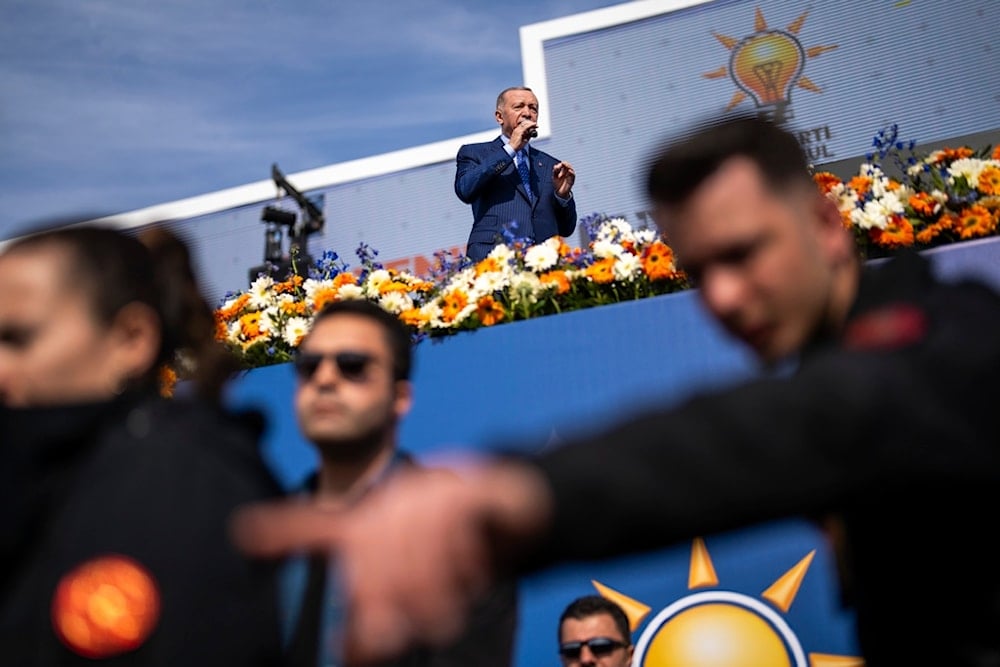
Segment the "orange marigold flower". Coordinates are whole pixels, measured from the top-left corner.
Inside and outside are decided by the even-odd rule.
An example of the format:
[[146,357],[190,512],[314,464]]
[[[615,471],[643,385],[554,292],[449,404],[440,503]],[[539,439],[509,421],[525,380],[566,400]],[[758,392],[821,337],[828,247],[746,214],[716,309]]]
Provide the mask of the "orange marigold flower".
[[302,316],[306,314],[307,308],[305,303],[300,301],[289,301],[281,303],[280,308],[286,314]]
[[928,217],[933,216],[940,207],[939,202],[927,193],[922,192],[918,192],[908,198],[908,203],[915,213],[921,216]]
[[445,295],[442,299],[442,319],[446,322],[452,322],[458,315],[468,304],[468,298],[465,292],[461,290],[456,290]]
[[215,340],[224,342],[228,336],[228,325],[225,319],[221,318],[217,313],[215,320]]
[[169,398],[173,397],[176,384],[178,379],[175,371],[169,366],[165,364],[159,367],[158,372],[158,378],[159,392],[162,397]]
[[890,217],[885,229],[874,228],[869,231],[869,235],[872,241],[881,246],[889,248],[898,248],[912,245],[915,239],[913,227],[909,220],[904,216],[895,214]]
[[609,257],[597,261],[585,269],[584,274],[594,282],[600,284],[606,284],[614,281],[614,274],[613,269],[615,261],[615,257]]
[[427,324],[429,318],[418,308],[410,308],[400,313],[399,317],[405,324],[416,327],[422,327]]
[[963,211],[957,221],[957,229],[959,236],[963,239],[970,239],[990,235],[997,227],[997,218],[991,214],[989,210],[980,205],[973,205]]
[[646,274],[653,280],[658,280],[671,278],[675,275],[676,269],[673,252],[671,248],[661,241],[656,241],[646,249],[641,258],[641,263]]
[[635,254],[635,243],[630,240],[625,240],[620,243],[622,248],[632,254]]
[[357,276],[349,271],[345,271],[334,277],[332,286],[334,290],[336,290],[345,285],[357,285]]
[[824,194],[828,193],[836,186],[840,185],[842,182],[840,178],[830,172],[823,171],[813,174],[813,180]]
[[418,292],[428,292],[432,290],[436,286],[431,281],[421,280],[411,285],[411,291]]
[[941,230],[937,225],[932,224],[916,233],[915,238],[918,243],[923,244],[929,244],[940,234]]
[[293,291],[302,284],[303,279],[299,274],[294,274],[284,281],[275,284],[274,289],[276,293],[287,293]]
[[564,257],[570,253],[571,249],[569,245],[559,236],[558,242],[558,246],[557,250],[560,257]]
[[338,293],[336,287],[325,287],[315,290],[313,297],[314,307],[317,312],[327,305],[338,300]]
[[475,275],[479,276],[485,273],[495,272],[500,270],[499,264],[495,258],[491,257],[486,257],[478,262],[475,266]]
[[1000,195],[1000,169],[993,166],[987,166],[981,172],[979,176],[978,187],[977,189],[985,195]]
[[552,270],[540,275],[539,279],[542,284],[555,284],[557,294],[564,294],[570,290],[570,281],[565,271],[561,270]]
[[851,218],[851,210],[841,210],[840,214],[843,227],[847,230],[851,230],[854,228],[854,224]]
[[502,322],[506,313],[502,305],[489,295],[480,298],[477,302],[477,314],[481,323],[485,326],[491,326],[496,324]]
[[239,318],[241,332],[246,339],[252,340],[260,336],[261,332],[259,327],[261,315],[259,312],[255,312],[245,314]]
[[396,293],[405,293],[409,292],[409,286],[402,282],[394,280],[390,281],[386,281],[379,286],[379,294]]
[[970,158],[973,154],[973,150],[969,147],[949,148],[945,148],[941,149],[942,159],[949,162],[958,159]]
[[996,146],[993,151],[990,159],[996,160],[1000,160],[1000,145]]
[[953,227],[953,216],[946,214],[939,216],[938,220],[927,226],[916,234],[916,240],[922,244],[929,244],[943,232]]
[[864,196],[870,190],[872,183],[872,178],[858,175],[850,179],[848,186],[862,196]]
[[229,307],[217,309],[218,315],[224,319],[231,319],[246,306],[250,298],[249,293],[242,293]]

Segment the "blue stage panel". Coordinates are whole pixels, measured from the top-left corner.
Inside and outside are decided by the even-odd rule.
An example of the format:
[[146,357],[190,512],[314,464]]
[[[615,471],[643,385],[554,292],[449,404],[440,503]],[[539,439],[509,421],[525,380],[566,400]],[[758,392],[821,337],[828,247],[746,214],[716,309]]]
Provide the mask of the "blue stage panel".
[[[748,354],[729,340],[704,313],[693,290],[681,293],[508,324],[422,343],[416,348],[415,404],[402,429],[402,445],[422,457],[437,457],[451,449],[486,451],[498,444],[517,440],[524,449],[537,448],[616,421],[653,402],[676,402],[697,392],[752,376],[757,372]],[[784,623],[791,664],[797,664],[795,647],[803,652],[850,656],[858,654],[850,614],[839,607],[834,562],[821,532],[806,520],[787,520],[704,537],[720,583],[709,591],[741,595],[763,604]],[[698,592],[687,589],[691,544],[686,542],[661,551],[603,562],[566,565],[523,580],[516,667],[556,664],[555,627],[562,608],[575,596],[594,592],[593,579],[652,608],[634,638],[656,631],[649,623],[666,608]],[[265,438],[265,457],[285,484],[291,487],[315,466],[315,455],[299,435],[291,408],[295,380],[288,364],[253,370],[231,386],[231,405],[259,407],[268,415],[269,429]],[[939,274],[951,280],[973,275],[1000,287],[1000,238],[948,246],[929,253]],[[814,557],[788,612],[774,611],[760,596],[773,582],[814,550]],[[634,525],[634,530],[656,530],[655,526]]]

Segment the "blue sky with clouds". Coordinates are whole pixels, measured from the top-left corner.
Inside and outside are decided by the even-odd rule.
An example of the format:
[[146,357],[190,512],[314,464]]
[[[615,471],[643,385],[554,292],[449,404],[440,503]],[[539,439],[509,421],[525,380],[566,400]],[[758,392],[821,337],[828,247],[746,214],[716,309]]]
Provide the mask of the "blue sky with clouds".
[[0,239],[9,237],[27,225],[56,218],[109,215],[266,179],[274,162],[290,173],[490,129],[493,101],[500,88],[522,82],[519,26],[618,4],[620,0],[509,0],[499,3],[457,0],[4,0],[0,24]]

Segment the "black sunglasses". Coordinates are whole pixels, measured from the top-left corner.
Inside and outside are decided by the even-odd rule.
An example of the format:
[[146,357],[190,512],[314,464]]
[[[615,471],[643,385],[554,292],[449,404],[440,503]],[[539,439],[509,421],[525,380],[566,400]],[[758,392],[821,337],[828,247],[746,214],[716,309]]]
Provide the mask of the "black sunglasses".
[[342,352],[325,354],[305,352],[297,352],[293,360],[293,364],[296,375],[302,381],[308,381],[313,377],[319,367],[325,359],[332,360],[336,365],[340,376],[345,380],[352,382],[359,382],[365,379],[368,366],[374,361],[374,357],[370,354],[355,352]]
[[595,657],[600,657],[608,655],[617,649],[625,647],[625,643],[606,637],[596,637],[583,641],[579,641],[567,642],[560,645],[559,650],[559,654],[564,658],[572,660],[579,659],[582,651],[583,646],[587,646]]

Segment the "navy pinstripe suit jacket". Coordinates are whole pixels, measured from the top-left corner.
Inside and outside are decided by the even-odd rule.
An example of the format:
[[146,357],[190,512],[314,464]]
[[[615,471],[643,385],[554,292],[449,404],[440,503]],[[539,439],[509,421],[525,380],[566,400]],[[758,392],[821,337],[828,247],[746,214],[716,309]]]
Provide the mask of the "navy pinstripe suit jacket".
[[516,237],[528,237],[537,243],[556,235],[567,236],[573,233],[577,222],[575,201],[572,197],[564,206],[556,197],[551,177],[554,166],[560,161],[552,156],[529,145],[532,191],[537,194],[534,202],[530,201],[513,160],[504,149],[503,139],[499,137],[490,142],[463,145],[458,151],[455,191],[460,200],[472,206],[473,226],[468,239],[466,255],[475,262],[481,260],[502,240],[501,231],[512,221],[518,222]]

